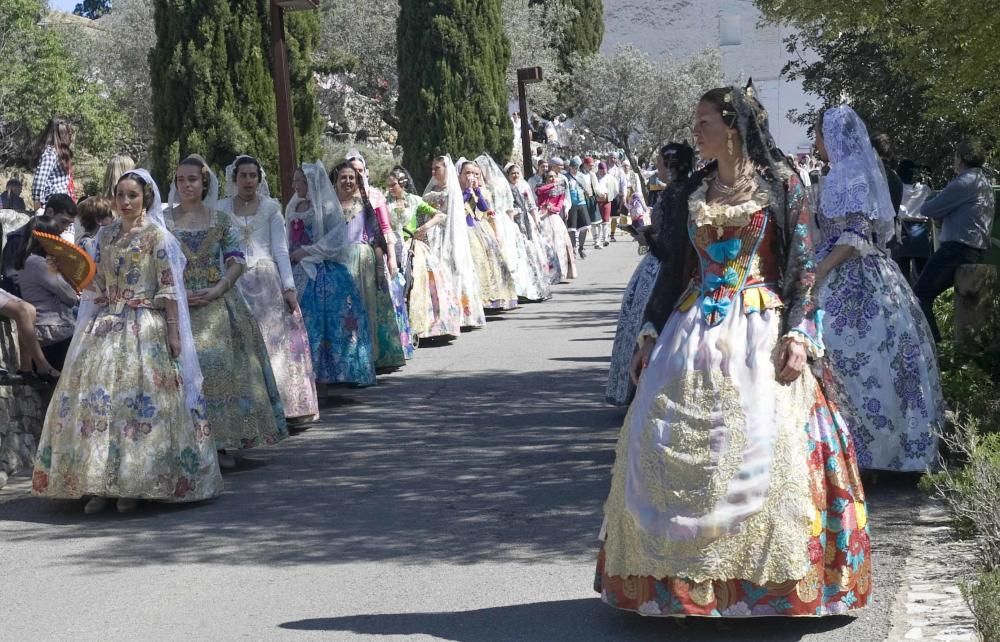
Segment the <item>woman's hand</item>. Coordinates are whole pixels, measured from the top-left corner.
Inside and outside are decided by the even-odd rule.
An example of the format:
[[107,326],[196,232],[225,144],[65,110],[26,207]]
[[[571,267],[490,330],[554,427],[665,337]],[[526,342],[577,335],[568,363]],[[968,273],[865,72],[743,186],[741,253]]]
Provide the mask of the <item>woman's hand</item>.
[[291,314],[300,314],[300,308],[297,297],[297,291],[294,289],[284,290],[282,297]]
[[190,291],[188,294],[188,303],[189,307],[200,307],[206,305],[222,296],[225,292],[225,287],[221,281],[211,288]]
[[630,375],[633,383],[637,385],[643,372],[648,366],[651,354],[655,345],[655,341],[650,337],[646,337],[640,347],[633,357],[630,366]]
[[298,248],[290,253],[290,260],[292,264],[296,264],[300,263],[303,259],[309,256],[309,252],[304,249],[306,248]]
[[181,343],[178,332],[176,322],[174,323],[168,323],[168,346],[172,355],[175,359],[180,357],[181,353]]
[[426,242],[427,234],[427,230],[422,226],[417,228],[413,235],[413,238],[422,241]]
[[789,337],[784,339],[779,357],[780,370],[777,377],[778,381],[785,384],[791,383],[797,379],[805,369],[807,365],[807,355],[805,347],[797,340]]

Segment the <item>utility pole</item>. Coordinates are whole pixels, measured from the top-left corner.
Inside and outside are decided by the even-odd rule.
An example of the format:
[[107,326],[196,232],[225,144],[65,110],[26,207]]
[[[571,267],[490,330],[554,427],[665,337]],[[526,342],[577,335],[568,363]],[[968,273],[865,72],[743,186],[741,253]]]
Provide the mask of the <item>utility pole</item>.
[[279,180],[283,205],[289,201],[292,193],[291,185],[297,159],[288,60],[288,52],[285,37],[284,12],[288,10],[316,10],[319,5],[319,0],[271,0],[270,11],[271,32],[270,36],[271,56],[273,63],[272,71],[276,100],[279,165]]
[[519,68],[517,72],[519,107],[521,128],[520,134],[522,149],[523,170],[525,179],[529,178],[533,173],[531,149],[530,145],[528,113],[526,91],[526,85],[531,83],[540,82],[543,76],[541,67]]

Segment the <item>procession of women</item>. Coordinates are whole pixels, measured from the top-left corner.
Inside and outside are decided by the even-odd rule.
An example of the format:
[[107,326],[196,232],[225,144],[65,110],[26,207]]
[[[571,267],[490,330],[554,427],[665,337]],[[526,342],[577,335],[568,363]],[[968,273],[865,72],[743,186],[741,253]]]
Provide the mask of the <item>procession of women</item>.
[[[624,291],[606,390],[607,402],[628,409],[620,429],[599,538],[595,587],[607,605],[649,616],[828,616],[863,608],[872,597],[871,524],[863,486],[877,481],[878,473],[934,470],[945,411],[931,328],[919,301],[888,251],[896,215],[883,165],[871,144],[867,126],[847,104],[827,109],[815,125],[817,154],[830,169],[810,188],[771,137],[767,113],[750,86],[717,88],[702,95],[694,114],[693,145],[666,141],[655,158],[663,188],[649,214],[641,201],[617,229],[632,233],[644,254]],[[608,245],[609,199],[643,198],[624,181],[602,181],[614,167],[581,172],[593,159],[551,160],[530,183],[514,163],[502,168],[491,157],[432,159],[430,184],[420,191],[405,167],[394,167],[379,188],[360,155],[352,153],[329,169],[319,160],[296,169],[293,195],[284,209],[269,194],[266,169],[251,155],[236,156],[221,178],[195,153],[177,164],[166,201],[147,171],[129,168],[114,182],[113,215],[88,246],[98,270],[93,285],[80,298],[75,330],[46,416],[33,476],[33,492],[40,497],[82,499],[85,513],[134,510],[138,501],[190,502],[219,496],[223,470],[236,468],[247,449],[270,447],[319,417],[322,399],[336,386],[369,386],[419,356],[425,344],[446,342],[487,326],[487,318],[551,298],[554,287],[576,276],[586,257],[588,231],[596,250]]]
[[[321,401],[340,387],[367,387],[419,356],[418,345],[445,344],[486,325],[488,317],[551,298],[552,287],[575,275],[563,270],[574,261],[563,209],[543,206],[513,163],[503,169],[488,155],[454,161],[446,155],[433,159],[431,180],[421,195],[408,171],[400,165],[389,172],[384,191],[372,184],[364,157],[353,151],[328,171],[321,161],[300,165],[293,177],[294,192],[285,209],[270,195],[266,170],[252,155],[236,156],[220,178],[198,153],[183,158],[173,171],[166,200],[148,170],[109,164],[109,200],[84,200],[79,207],[103,225],[86,223],[78,241],[96,266],[93,282],[78,296],[66,282],[66,356],[43,371],[54,389],[39,443],[32,488],[41,498],[84,499],[83,510],[92,515],[113,506],[123,514],[135,510],[139,501],[191,502],[219,496],[223,487],[221,471],[236,469],[247,450],[272,446],[319,419]],[[47,208],[11,238],[64,230],[45,227],[52,213]],[[51,272],[43,257],[40,264],[16,262],[18,281],[26,286],[32,274]],[[11,382],[41,381],[33,370],[23,369]],[[53,150],[59,145],[59,122],[49,137]],[[550,185],[540,190],[542,201],[557,197]],[[65,195],[39,195],[39,202],[56,203]],[[33,305],[5,292],[10,301]]]

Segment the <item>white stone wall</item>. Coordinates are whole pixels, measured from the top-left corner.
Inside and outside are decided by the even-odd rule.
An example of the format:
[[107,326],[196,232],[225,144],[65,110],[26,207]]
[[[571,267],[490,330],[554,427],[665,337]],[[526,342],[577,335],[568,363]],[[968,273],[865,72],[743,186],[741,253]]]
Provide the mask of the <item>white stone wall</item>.
[[686,58],[708,48],[720,48],[723,56],[723,69],[727,82],[737,82],[752,77],[762,102],[770,113],[772,131],[780,148],[791,154],[810,145],[805,129],[790,122],[786,116],[791,109],[804,109],[809,101],[800,83],[790,83],[780,78],[780,71],[789,58],[782,40],[790,33],[788,29],[773,24],[762,24],[762,16],[750,0],[604,0],[605,14],[605,35],[602,49],[608,53],[620,44],[631,44],[648,53],[655,59]]

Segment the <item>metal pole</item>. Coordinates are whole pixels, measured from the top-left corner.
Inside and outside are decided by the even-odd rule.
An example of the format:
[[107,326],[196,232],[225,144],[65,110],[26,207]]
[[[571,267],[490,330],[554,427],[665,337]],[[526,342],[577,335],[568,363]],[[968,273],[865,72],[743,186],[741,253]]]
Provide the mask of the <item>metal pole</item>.
[[278,5],[277,0],[272,0],[270,8],[271,28],[271,52],[273,63],[273,76],[276,100],[280,184],[281,188],[281,197],[283,205],[287,205],[292,193],[292,179],[297,161],[287,50],[285,40],[284,9]]
[[524,176],[526,179],[532,176],[534,170],[532,162],[532,158],[529,133],[529,126],[526,93],[526,84],[519,79],[518,86],[519,106],[521,130],[520,134],[521,138]]

